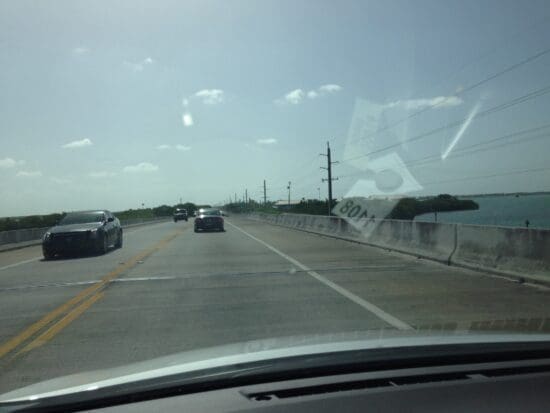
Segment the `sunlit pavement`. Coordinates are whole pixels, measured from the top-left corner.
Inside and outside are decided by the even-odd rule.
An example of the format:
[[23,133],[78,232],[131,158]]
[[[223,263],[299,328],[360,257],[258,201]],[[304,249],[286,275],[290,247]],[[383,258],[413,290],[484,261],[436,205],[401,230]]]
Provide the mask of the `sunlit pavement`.
[[90,370],[106,368],[203,347],[271,337],[371,330],[401,330],[404,335],[442,328],[475,329],[484,326],[502,326],[507,319],[506,329],[550,329],[545,320],[550,314],[548,289],[514,283],[505,279],[447,266],[374,248],[234,217],[226,221],[226,232],[193,233],[193,221],[144,226],[126,231],[123,249],[113,250],[103,256],[88,256],[42,261],[39,246],[0,254],[0,391],[5,391],[50,378]]

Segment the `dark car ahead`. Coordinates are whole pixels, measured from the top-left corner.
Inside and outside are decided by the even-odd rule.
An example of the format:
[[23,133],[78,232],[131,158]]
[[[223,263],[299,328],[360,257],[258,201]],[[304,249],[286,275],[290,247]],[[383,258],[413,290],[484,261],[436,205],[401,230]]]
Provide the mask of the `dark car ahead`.
[[186,209],[181,208],[177,208],[174,213],[173,218],[174,222],[176,222],[180,220],[188,221],[188,213]]
[[123,241],[123,231],[119,221],[110,211],[104,210],[99,210],[95,211],[90,211],[74,212],[66,214],[57,225],[49,229],[44,235],[42,244],[43,254],[45,259],[50,259],[56,256],[71,253],[81,253],[86,252],[105,253],[111,245],[117,248],[121,248]]
[[224,231],[224,220],[219,209],[200,209],[194,221],[194,231],[197,232],[200,230],[213,230]]

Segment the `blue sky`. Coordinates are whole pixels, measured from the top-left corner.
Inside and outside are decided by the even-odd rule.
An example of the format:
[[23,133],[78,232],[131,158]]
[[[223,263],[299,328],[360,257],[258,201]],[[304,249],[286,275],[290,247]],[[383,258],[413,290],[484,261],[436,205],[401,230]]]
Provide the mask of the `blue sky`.
[[[377,178],[393,169],[403,184],[386,191],[389,195],[454,194],[550,190],[549,129],[525,132],[549,124],[550,93],[545,93],[494,113],[479,115],[489,109],[550,85],[550,52],[465,92],[461,91],[550,47],[550,7],[547,1],[395,1],[293,1],[5,1],[0,4],[0,216],[105,207],[113,210],[176,203],[180,197],[188,201],[216,203],[247,190],[252,198],[260,199],[263,179],[267,179],[268,195],[272,200],[287,198],[286,183],[292,181],[292,198],[325,196],[327,186],[321,182],[326,140],[331,140],[336,167],[335,196],[350,194],[375,195]],[[414,165],[414,161],[432,156],[428,163]],[[496,138],[495,146],[479,144]],[[503,138],[518,131],[525,134]],[[431,131],[457,123],[436,133]],[[370,153],[394,145],[390,150]]]

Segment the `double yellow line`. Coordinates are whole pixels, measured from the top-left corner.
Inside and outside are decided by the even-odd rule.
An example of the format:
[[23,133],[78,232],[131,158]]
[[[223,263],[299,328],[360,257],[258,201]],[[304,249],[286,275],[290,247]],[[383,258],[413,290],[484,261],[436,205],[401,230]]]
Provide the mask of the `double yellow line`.
[[4,343],[0,345],[0,359],[15,350],[19,349],[14,355],[14,357],[27,352],[44,344],[54,337],[95,303],[103,297],[104,293],[103,291],[110,282],[126,271],[132,268],[155,252],[161,249],[171,241],[181,234],[185,230],[179,230],[158,242],[150,248],[133,257],[125,263],[121,264],[102,278],[101,280],[87,288],[71,299],[60,306],[51,311],[38,321],[28,327]]

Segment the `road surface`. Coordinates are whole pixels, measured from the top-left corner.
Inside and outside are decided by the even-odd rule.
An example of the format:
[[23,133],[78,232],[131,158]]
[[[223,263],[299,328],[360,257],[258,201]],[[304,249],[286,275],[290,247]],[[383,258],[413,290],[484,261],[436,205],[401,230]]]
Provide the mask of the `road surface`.
[[230,216],[224,233],[193,233],[193,222],[164,223],[129,229],[125,234],[124,247],[104,255],[42,261],[40,246],[0,253],[0,393],[47,379],[74,373],[117,366],[193,349],[264,338],[374,330],[401,330],[412,334],[428,330],[463,328],[483,329],[491,326],[507,330],[537,329],[548,331],[550,326],[546,319],[550,314],[550,291],[545,287],[516,283],[506,279],[451,267],[371,247]]

